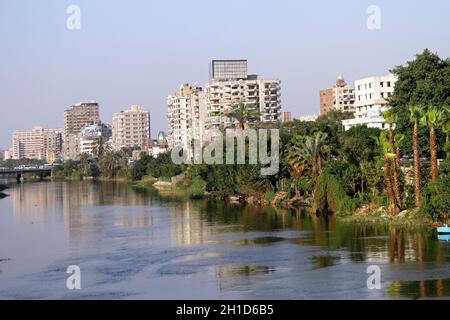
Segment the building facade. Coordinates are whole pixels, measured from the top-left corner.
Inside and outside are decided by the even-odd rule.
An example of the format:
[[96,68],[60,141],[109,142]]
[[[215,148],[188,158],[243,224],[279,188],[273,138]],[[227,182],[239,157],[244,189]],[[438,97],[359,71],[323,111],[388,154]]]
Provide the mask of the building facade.
[[178,91],[173,94],[168,96],[167,102],[168,106],[168,135],[167,139],[169,148],[173,148],[180,145],[184,150],[189,150],[192,142],[194,139],[201,142],[204,140],[205,129],[206,111],[205,95],[201,87],[198,87],[194,85],[183,84]]
[[84,126],[100,123],[99,104],[94,101],[89,102],[81,102],[70,107],[64,112],[64,155],[64,159],[77,159],[81,153],[80,150],[79,140],[80,131]]
[[97,146],[99,137],[103,137],[105,139],[105,143],[108,144],[110,139],[112,135],[112,131],[111,126],[102,123],[98,124],[95,124],[83,127],[80,132],[79,141],[80,150],[80,154],[84,153],[94,157],[94,152]]
[[281,121],[284,123],[290,122],[292,121],[292,117],[291,112],[284,112],[282,113],[282,117]]
[[331,111],[354,112],[355,110],[354,103],[355,105],[355,97],[354,88],[348,85],[342,77],[339,77],[333,87],[321,90],[320,93],[320,115],[323,115]]
[[248,74],[248,65],[247,60],[212,60],[210,68],[210,80],[219,80],[240,79],[246,79]]
[[205,87],[207,115],[206,125],[207,129],[216,129],[230,126],[235,122],[226,115],[235,105],[242,104],[260,113],[260,118],[254,121],[269,122],[277,122],[281,120],[281,88],[279,80],[262,80],[253,74],[245,79],[219,80],[211,80]]
[[20,159],[24,158],[45,160],[48,162],[52,162],[61,157],[62,149],[62,130],[58,129],[51,129],[40,127],[36,127],[30,130],[14,130],[12,138],[12,159]]
[[390,74],[389,75],[383,76],[369,77],[355,81],[355,108],[354,119],[349,119],[342,122],[345,130],[349,130],[351,127],[359,125],[365,125],[374,128],[387,129],[387,125],[386,122],[382,116],[382,112],[387,110],[389,107],[388,103],[393,93],[397,79],[394,75]]
[[114,113],[112,121],[112,146],[114,150],[118,151],[124,148],[130,148],[143,150],[147,151],[150,146],[150,141],[151,137],[150,132],[150,113],[146,111],[139,105],[132,105],[130,109],[115,113]]

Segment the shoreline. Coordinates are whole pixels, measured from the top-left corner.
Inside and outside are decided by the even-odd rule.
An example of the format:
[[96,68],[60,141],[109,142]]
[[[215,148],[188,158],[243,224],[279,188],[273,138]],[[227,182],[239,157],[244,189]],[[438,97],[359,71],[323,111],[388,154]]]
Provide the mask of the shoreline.
[[[426,229],[431,230],[442,224],[434,221],[423,215],[416,209],[405,210],[395,216],[390,215],[387,208],[383,206],[367,204],[350,214],[336,214],[332,216],[344,223],[355,224],[382,225],[411,229]],[[241,201],[242,197],[231,197],[229,196],[221,198],[213,197],[209,194],[205,194],[200,199],[212,200],[215,199],[224,203],[229,203],[237,205],[246,205],[255,207],[266,208],[270,207],[281,209],[307,209],[310,215],[315,216],[308,205],[309,199],[285,199],[281,201],[271,201],[259,197],[251,196]],[[140,190],[151,191],[155,191],[164,196],[176,196],[186,198],[186,200],[199,200],[199,198],[191,198],[186,195],[185,191],[169,183],[153,178],[147,178],[147,179],[139,181],[130,186]]]

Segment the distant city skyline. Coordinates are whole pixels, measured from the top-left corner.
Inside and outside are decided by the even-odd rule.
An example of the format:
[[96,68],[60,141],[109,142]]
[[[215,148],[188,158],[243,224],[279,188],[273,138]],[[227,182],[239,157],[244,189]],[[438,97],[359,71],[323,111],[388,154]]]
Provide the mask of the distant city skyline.
[[[248,73],[258,73],[261,77],[281,80],[282,111],[292,112],[293,118],[319,113],[319,90],[328,86],[339,76],[343,76],[349,84],[360,78],[386,74],[397,65],[403,64],[427,48],[445,58],[450,57],[450,21],[447,17],[450,7],[450,1],[438,0],[431,4],[424,1],[371,1],[349,0],[344,2],[328,1],[312,2],[290,1],[276,2],[268,1],[246,2],[231,0],[224,6],[206,1],[169,1],[153,3],[146,1],[135,1],[132,5],[117,1],[37,1],[26,0],[12,1],[0,0],[0,38],[2,42],[0,53],[0,105],[2,116],[0,127],[0,149],[10,149],[12,132],[16,129],[30,129],[34,127],[62,128],[64,124],[63,112],[67,107],[79,102],[95,100],[100,104],[100,114],[102,122],[111,123],[113,114],[134,105],[140,105],[151,114],[152,137],[160,130],[167,132],[167,96],[176,91],[185,82],[204,87],[209,79],[209,63],[215,59],[248,59]],[[65,12],[69,5],[78,5],[81,11],[81,30],[69,30],[65,24],[69,15]],[[370,5],[377,5],[381,10],[381,30],[369,30],[365,24],[369,15],[366,11]]]

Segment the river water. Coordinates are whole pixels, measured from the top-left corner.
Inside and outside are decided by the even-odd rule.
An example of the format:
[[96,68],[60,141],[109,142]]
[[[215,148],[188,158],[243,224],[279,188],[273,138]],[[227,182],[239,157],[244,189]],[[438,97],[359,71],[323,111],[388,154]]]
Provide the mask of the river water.
[[[389,299],[450,298],[450,242],[438,240],[434,230],[410,231],[389,227],[345,224],[334,219],[319,219],[311,217],[301,210],[260,209],[208,201],[193,201],[164,197],[153,192],[136,191],[124,183],[86,182],[47,182],[16,184],[6,191],[10,196],[0,200],[0,299]],[[66,288],[67,268],[72,265],[80,266],[81,275],[81,290],[70,290]],[[380,269],[381,289],[369,289],[367,284],[370,268]],[[374,284],[376,273],[368,283]]]

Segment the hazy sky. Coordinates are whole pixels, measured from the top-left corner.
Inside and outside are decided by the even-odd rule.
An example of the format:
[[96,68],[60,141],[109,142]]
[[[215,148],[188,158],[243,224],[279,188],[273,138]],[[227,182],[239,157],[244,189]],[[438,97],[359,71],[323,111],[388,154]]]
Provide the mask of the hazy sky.
[[[450,57],[450,0],[418,1],[335,0],[297,1],[230,0],[224,1],[173,1],[49,0],[0,0],[0,150],[11,146],[11,133],[15,129],[37,126],[63,127],[63,110],[71,104],[86,100],[97,100],[100,104],[102,121],[111,123],[112,113],[126,108],[132,104],[141,104],[151,112],[152,136],[160,129],[166,130],[166,96],[177,90],[182,83],[195,82],[202,86],[208,81],[208,63],[212,59],[244,58],[249,60],[249,72],[268,78],[279,78],[282,82],[282,103],[284,111],[292,111],[294,116],[317,113],[319,108],[319,90],[332,84],[337,76],[342,75],[350,83],[359,78],[385,74],[395,66],[413,58],[426,47],[444,57]],[[67,7],[73,3],[81,8],[81,30],[70,30],[66,27]],[[367,6],[375,4],[381,8],[381,29],[374,31],[367,28]]]

